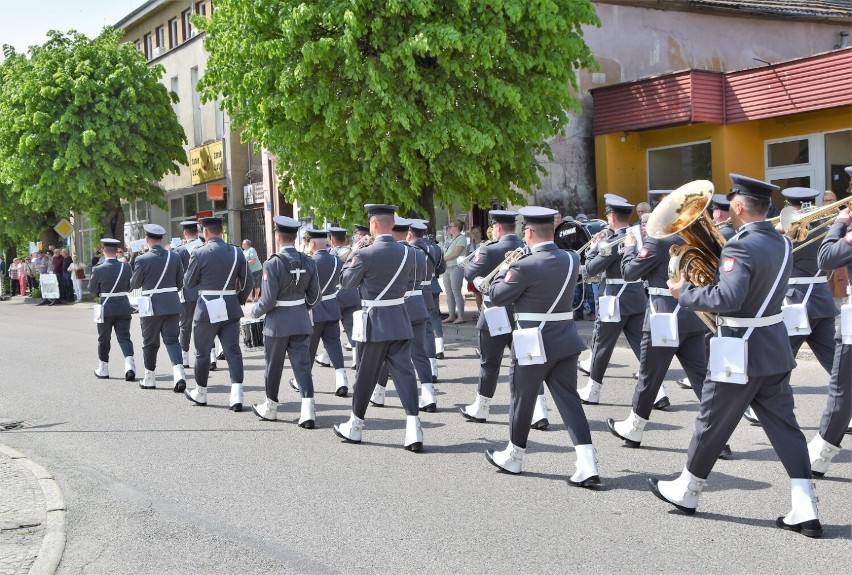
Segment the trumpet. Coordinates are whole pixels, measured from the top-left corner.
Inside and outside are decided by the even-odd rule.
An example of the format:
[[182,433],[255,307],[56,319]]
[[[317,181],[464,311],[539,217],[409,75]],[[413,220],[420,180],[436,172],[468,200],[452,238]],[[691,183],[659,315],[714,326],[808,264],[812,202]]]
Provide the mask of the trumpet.
[[478,250],[479,249],[475,250],[469,254],[463,259],[458,262],[458,266],[463,269],[465,269],[469,264],[475,256]]
[[612,229],[608,226],[603,229],[592,236],[591,239],[578,249],[575,251],[580,254],[587,250],[592,249],[592,245],[593,246],[598,244],[607,238],[613,235]]
[[[794,252],[816,241],[820,240],[827,234],[827,230],[809,239],[808,235],[813,232],[829,226],[839,210],[846,208],[852,208],[852,195],[842,200],[817,208],[809,208],[805,210],[798,211],[791,206],[784,208],[778,218],[785,235],[795,242],[805,242],[795,247]],[[811,225],[818,222],[817,226],[810,230]]]
[[614,240],[608,241],[605,239],[600,241],[597,247],[599,254],[605,257],[611,255],[613,250],[622,244],[627,238],[627,233],[621,237]]
[[351,249],[351,252],[355,252],[362,248],[368,247],[373,244],[374,238],[369,235],[365,235],[356,242]]
[[524,256],[530,253],[529,247],[523,246],[512,251],[507,254],[503,262],[499,265],[491,272],[487,276],[479,278],[474,278],[473,283],[477,290],[484,294],[487,293],[491,282],[496,275],[502,270],[507,269],[510,264]]

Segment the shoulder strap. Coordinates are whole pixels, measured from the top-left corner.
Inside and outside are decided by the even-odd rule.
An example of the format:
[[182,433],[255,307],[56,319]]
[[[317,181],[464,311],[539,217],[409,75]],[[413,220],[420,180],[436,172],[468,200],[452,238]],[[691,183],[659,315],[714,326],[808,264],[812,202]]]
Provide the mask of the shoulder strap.
[[[791,252],[791,243],[789,239],[784,236],[785,250],[785,255],[772,287],[769,291],[760,308],[757,313],[756,318],[761,318],[764,312],[776,290],[784,271]],[[747,341],[755,328],[752,327],[747,330],[742,339]]]
[[235,246],[233,246],[235,251],[234,260],[230,271],[222,290],[226,290],[235,269],[237,263],[238,257],[238,248]]
[[120,266],[120,269],[113,286],[112,287],[109,293],[114,293],[117,286],[117,284],[121,277],[122,276],[125,264],[123,262],[119,262]]
[[324,294],[326,289],[329,287],[336,274],[336,271],[338,267],[338,261],[339,261],[337,256],[332,256],[334,260],[334,266],[331,274],[328,280],[320,292],[320,297]]
[[393,284],[401,272],[404,266],[408,256],[409,250],[405,248],[403,258],[399,266],[394,275],[389,282],[382,291],[375,299],[374,301],[382,300],[381,299]]
[[[553,303],[548,310],[546,314],[550,314],[553,311],[563,295],[566,289],[573,271],[573,257],[572,258],[569,253],[569,265],[568,272],[562,287]],[[539,324],[539,329],[543,328],[546,322],[546,319]]]
[[169,264],[171,253],[170,251],[167,251],[167,259],[162,272],[154,288],[153,287],[154,290],[158,289],[163,279]]
[[422,245],[414,244],[413,247],[415,247],[419,249],[424,253],[431,263],[432,263],[433,267],[437,267],[439,265],[438,264],[432,256],[428,249],[421,246]]

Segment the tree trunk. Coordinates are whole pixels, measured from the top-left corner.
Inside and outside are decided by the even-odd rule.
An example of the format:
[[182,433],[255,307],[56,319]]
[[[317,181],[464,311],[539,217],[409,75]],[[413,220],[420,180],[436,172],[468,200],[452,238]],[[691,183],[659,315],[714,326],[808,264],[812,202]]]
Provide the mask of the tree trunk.
[[47,227],[42,230],[41,237],[42,246],[45,251],[52,245],[58,247],[62,243],[62,239],[56,231],[51,227]]
[[125,223],[124,212],[119,202],[104,206],[105,214],[101,219],[101,223],[103,228],[104,237],[116,239],[123,243],[124,235],[124,225]]
[[432,232],[435,233],[435,216],[434,193],[434,188],[430,185],[422,188],[420,197],[421,215],[422,217],[430,222],[429,226]]

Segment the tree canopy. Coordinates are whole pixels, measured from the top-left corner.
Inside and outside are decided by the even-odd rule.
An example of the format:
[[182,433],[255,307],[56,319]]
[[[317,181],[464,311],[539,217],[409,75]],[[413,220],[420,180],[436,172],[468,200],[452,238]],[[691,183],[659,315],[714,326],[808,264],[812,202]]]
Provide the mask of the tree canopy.
[[[186,164],[185,136],[171,105],[177,98],[158,82],[164,72],[161,66],[149,67],[142,53],[131,43],[119,43],[122,32],[107,28],[94,40],[72,30],[66,34],[51,30],[44,45],[31,47],[27,55],[15,53],[11,47],[4,46],[6,59],[0,66],[0,226],[7,225],[6,236],[20,235],[27,222],[19,217],[26,213],[68,215],[73,211],[103,218],[107,236],[123,238],[123,217],[118,215],[122,225],[115,225],[121,199],[140,199],[164,207],[164,194],[157,182],[167,173],[178,173],[179,164]],[[25,231],[32,237],[38,233],[43,218],[32,218],[33,228]]]
[[595,64],[582,35],[581,25],[599,23],[590,0],[266,0],[219,0],[210,19],[197,18],[197,25],[206,31],[205,44],[210,56],[200,87],[206,100],[223,96],[222,107],[245,129],[244,136],[256,139],[277,155],[287,195],[315,208],[320,215],[347,221],[363,218],[363,204],[382,201],[399,205],[402,212],[434,213],[434,204],[489,205],[493,197],[502,202],[523,202],[520,192],[537,186],[542,168],[535,155],[551,155],[546,139],[563,131],[570,110],[577,109],[576,71]]

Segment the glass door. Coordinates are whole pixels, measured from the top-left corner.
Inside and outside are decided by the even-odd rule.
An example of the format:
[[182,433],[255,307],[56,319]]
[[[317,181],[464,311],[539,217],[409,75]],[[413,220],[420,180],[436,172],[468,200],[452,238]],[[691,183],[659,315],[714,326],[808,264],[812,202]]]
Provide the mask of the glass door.
[[[790,139],[767,141],[765,150],[766,168],[765,179],[783,189],[791,187],[808,187],[820,190],[824,189],[824,143],[823,138],[819,133]],[[770,208],[770,217],[783,207],[784,199],[779,190],[773,194],[772,204],[774,209]]]

